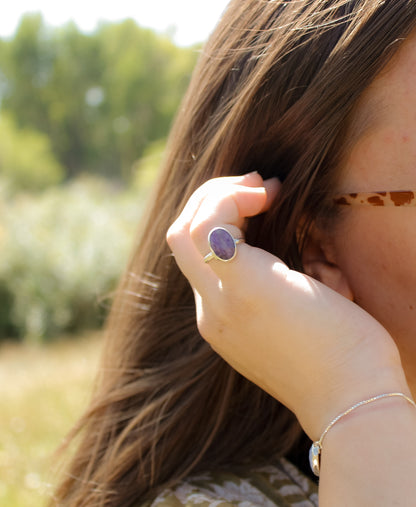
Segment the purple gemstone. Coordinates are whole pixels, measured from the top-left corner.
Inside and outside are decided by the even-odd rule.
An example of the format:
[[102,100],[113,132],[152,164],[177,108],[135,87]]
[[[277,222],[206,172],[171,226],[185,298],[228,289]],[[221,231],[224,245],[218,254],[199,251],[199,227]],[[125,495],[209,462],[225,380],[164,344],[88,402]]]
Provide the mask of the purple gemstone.
[[212,251],[220,260],[227,261],[233,259],[236,253],[236,248],[234,239],[230,233],[226,229],[222,228],[215,228],[210,232],[208,240]]

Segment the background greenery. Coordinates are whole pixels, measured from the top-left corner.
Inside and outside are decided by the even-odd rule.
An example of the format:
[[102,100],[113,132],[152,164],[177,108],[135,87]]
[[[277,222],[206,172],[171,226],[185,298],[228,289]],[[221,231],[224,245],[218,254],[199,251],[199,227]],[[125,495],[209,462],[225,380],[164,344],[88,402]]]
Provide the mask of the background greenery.
[[63,332],[75,332],[101,324],[108,308],[105,298],[114,288],[128,257],[146,196],[157,173],[170,125],[189,81],[198,53],[198,47],[177,48],[169,38],[140,27],[130,20],[115,24],[103,24],[94,33],[86,35],[70,24],[58,29],[47,28],[40,15],[26,15],[12,39],[0,40],[0,248],[0,340],[12,338],[34,342],[54,339]]
[[[0,40],[0,84],[1,112],[12,114],[15,124],[8,129],[24,129],[27,136],[35,130],[48,136],[50,149],[61,169],[47,167],[44,183],[55,182],[59,173],[65,180],[87,171],[126,182],[130,182],[132,162],[140,158],[149,143],[165,137],[181,98],[186,88],[198,54],[197,48],[177,48],[167,36],[157,35],[149,29],[139,28],[132,19],[116,24],[104,24],[93,34],[87,35],[79,31],[74,23],[58,29],[47,28],[40,15],[27,15],[22,21],[14,37],[9,40]],[[7,162],[0,154],[0,165],[4,171]]]
[[177,48],[169,38],[139,27],[132,21],[103,25],[94,33],[86,35],[71,24],[59,29],[48,28],[39,15],[25,16],[13,38],[0,40],[0,488],[0,505],[10,507],[42,506],[52,490],[51,455],[87,403],[99,354],[101,326],[111,301],[111,296],[136,240],[136,229],[162,159],[166,136],[190,77],[200,48]]

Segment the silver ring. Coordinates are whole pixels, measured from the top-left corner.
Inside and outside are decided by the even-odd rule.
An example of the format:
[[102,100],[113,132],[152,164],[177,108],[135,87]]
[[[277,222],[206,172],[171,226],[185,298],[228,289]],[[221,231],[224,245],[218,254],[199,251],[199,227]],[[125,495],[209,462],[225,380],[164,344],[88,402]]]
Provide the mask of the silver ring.
[[208,235],[208,242],[210,251],[204,258],[204,262],[208,262],[214,259],[224,262],[228,262],[235,258],[237,251],[236,245],[244,241],[244,239],[240,238],[235,239],[227,229],[221,227],[217,227],[212,229]]

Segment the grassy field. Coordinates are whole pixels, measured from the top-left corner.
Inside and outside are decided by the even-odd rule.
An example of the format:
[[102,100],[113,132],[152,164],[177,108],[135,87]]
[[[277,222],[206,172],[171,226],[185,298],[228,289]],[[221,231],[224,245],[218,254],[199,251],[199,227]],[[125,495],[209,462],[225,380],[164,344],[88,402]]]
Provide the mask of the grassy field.
[[0,347],[0,505],[10,507],[37,507],[44,506],[51,491],[51,478],[52,454],[85,407],[88,400],[100,352],[100,336],[98,332],[69,340],[62,340],[55,344],[37,347],[25,345],[8,344]]

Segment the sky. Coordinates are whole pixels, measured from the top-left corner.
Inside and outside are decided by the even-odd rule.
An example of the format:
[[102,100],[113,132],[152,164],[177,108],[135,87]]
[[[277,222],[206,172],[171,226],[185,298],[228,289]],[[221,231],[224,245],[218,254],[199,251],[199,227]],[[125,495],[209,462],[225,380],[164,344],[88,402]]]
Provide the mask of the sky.
[[46,23],[52,26],[60,26],[71,20],[75,22],[81,30],[88,32],[92,31],[100,21],[117,21],[127,18],[134,18],[140,26],[152,28],[160,32],[165,32],[175,27],[173,40],[179,45],[184,46],[205,40],[215,26],[229,0],[116,0],[100,2],[92,0],[72,0],[68,2],[62,2],[58,0],[12,0],[2,11],[0,17],[0,37],[12,37],[22,15],[27,12],[41,12]]

